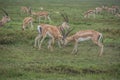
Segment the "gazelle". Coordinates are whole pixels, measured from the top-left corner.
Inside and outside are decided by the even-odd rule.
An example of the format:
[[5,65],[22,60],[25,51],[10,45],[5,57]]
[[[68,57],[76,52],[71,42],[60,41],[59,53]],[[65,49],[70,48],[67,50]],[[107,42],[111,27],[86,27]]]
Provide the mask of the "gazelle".
[[111,7],[115,9],[115,13],[119,13],[120,11],[120,10],[119,6],[113,6]]
[[21,15],[23,13],[30,14],[31,8],[30,7],[22,6],[21,9]]
[[108,13],[115,14],[116,10],[115,8],[108,8],[107,11]]
[[48,18],[49,22],[51,22],[51,18],[49,17],[49,13],[47,11],[43,11],[35,12],[30,11],[32,16],[36,16],[39,20],[39,24],[40,22],[41,17],[44,17],[45,18],[45,22]]
[[96,32],[98,31],[90,30],[82,30],[77,32],[71,36],[67,37],[68,33],[66,33],[66,34],[63,38],[63,44],[65,45],[69,42],[73,41],[75,44],[74,43],[74,48],[72,52],[73,53],[77,53],[78,49],[77,50],[78,46],[78,43],[82,41],[88,40],[92,40],[93,42],[94,43],[98,45],[101,49],[100,50],[99,56],[101,56],[103,54],[103,50],[102,37],[103,39],[102,33]]
[[[40,25],[38,25],[38,32],[40,33],[37,35],[37,37],[35,38],[35,44],[34,44],[34,47],[37,47],[37,43],[38,43],[39,49],[41,49],[42,44],[44,40],[47,36],[49,37],[49,41],[48,41],[48,49],[50,49],[51,51],[53,51],[52,44],[54,44],[54,40],[57,40],[58,42],[59,47],[61,47],[61,43],[62,43],[62,37],[64,37],[61,34],[59,30],[56,26],[50,25],[49,24],[40,24]],[[42,39],[41,38],[42,38]],[[40,39],[41,39],[41,40]],[[40,41],[40,42],[39,42]]]
[[10,17],[9,17],[7,12],[3,9],[2,10],[4,13],[4,15],[0,21],[0,28],[2,26],[11,20]]
[[27,17],[23,20],[22,29],[23,30],[25,30],[28,25],[30,24],[31,25],[31,29],[33,29],[33,20],[35,20],[31,17]]
[[102,13],[102,10],[104,10],[100,7],[96,7],[95,9],[95,13],[98,14]]
[[88,17],[93,16],[95,19],[95,10],[88,10],[86,13],[85,11],[84,18],[90,18]]

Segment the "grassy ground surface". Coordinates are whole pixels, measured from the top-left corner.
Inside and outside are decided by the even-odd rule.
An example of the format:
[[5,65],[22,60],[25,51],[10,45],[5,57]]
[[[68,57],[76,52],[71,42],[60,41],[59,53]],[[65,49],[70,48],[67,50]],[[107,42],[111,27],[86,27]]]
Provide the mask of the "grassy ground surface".
[[[114,16],[114,15],[104,12],[101,14],[96,15],[96,18],[84,19],[83,16],[84,12],[88,10],[89,9],[95,9],[95,7],[101,7],[102,5],[106,5],[110,7],[113,5],[117,5],[120,6],[120,1],[118,0],[0,0],[0,8],[4,8],[9,14],[9,15],[12,19],[12,21],[6,24],[2,27],[0,27],[0,80],[119,80],[120,78],[120,24],[120,18]],[[50,16],[53,22],[49,23],[50,22],[46,21],[47,22],[41,21],[41,23],[47,23],[54,25],[58,25],[62,23],[63,19],[60,15],[55,13],[59,11],[59,12],[63,11],[63,12],[68,14],[70,20],[69,22],[70,26],[75,28],[73,32],[70,34],[73,34],[78,31],[80,30],[84,30],[91,29],[101,32],[104,36],[104,52],[102,57],[98,57],[98,54],[99,48],[90,41],[82,42],[80,43],[78,48],[79,50],[77,55],[76,56],[72,54],[71,55],[72,48],[73,50],[74,43],[69,43],[66,47],[62,48],[58,48],[58,47],[57,43],[55,43],[53,52],[50,52],[47,48],[47,38],[44,42],[41,50],[39,50],[35,48],[33,48],[34,40],[37,34],[36,26],[39,24],[37,19],[35,19],[34,26],[34,30],[32,31],[28,29],[26,31],[22,31],[21,28],[22,20],[29,15],[22,14],[21,16],[20,11],[20,7],[23,6],[31,6],[34,11],[40,11],[40,7],[41,7],[45,8],[43,9],[50,12]],[[4,12],[0,11],[0,18],[2,18],[3,13]]]

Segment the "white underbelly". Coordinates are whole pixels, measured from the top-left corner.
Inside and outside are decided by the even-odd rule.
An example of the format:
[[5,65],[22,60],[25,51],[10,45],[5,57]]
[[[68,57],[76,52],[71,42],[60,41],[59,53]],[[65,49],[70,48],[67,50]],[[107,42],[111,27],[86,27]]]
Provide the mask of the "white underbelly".
[[92,37],[88,37],[82,38],[82,37],[78,39],[78,42],[83,41],[90,40],[91,38]]

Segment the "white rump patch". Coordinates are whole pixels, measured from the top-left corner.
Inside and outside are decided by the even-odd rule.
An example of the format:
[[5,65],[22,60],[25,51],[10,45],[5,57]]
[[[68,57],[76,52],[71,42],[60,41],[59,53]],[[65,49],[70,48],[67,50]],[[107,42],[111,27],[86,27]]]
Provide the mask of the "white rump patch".
[[42,26],[38,25],[37,27],[38,33],[41,33],[40,27]]
[[82,37],[78,39],[79,43],[81,41],[90,40],[91,38],[92,37],[88,37],[82,38]]

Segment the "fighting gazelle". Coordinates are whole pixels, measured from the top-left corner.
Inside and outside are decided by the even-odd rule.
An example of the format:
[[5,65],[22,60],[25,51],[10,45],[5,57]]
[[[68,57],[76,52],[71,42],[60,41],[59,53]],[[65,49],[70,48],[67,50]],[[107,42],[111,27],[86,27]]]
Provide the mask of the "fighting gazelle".
[[[35,39],[35,42],[34,47],[37,47],[37,42],[39,46],[39,49],[41,48],[41,45],[46,36],[49,36],[50,40],[49,41],[48,49],[49,47],[52,51],[52,46],[51,46],[53,42],[54,44],[54,40],[57,40],[58,42],[59,47],[61,47],[62,42],[62,38],[65,32],[63,31],[67,31],[71,28],[70,27],[68,24],[68,20],[69,22],[68,16],[64,14],[61,14],[62,18],[63,16],[64,22],[59,26],[55,26],[47,24],[43,24],[39,25],[38,26],[37,30],[38,28],[38,34]],[[39,42],[42,37],[43,37],[43,38],[40,43],[40,46],[39,43]]]
[[73,53],[77,53],[78,49],[78,43],[82,41],[88,40],[92,40],[92,42],[96,44],[100,47],[100,51],[99,55],[100,57],[103,53],[103,46],[102,42],[103,38],[102,33],[96,32],[98,31],[90,30],[82,30],[77,32],[71,36],[67,37],[68,33],[65,34],[65,36],[63,36],[63,44],[65,45],[69,42],[73,41],[74,43],[74,48],[72,52]]
[[[58,42],[59,47],[61,47],[62,39],[63,37],[59,29],[58,28],[58,27],[52,25],[46,24],[42,24],[38,25],[38,34],[35,39],[34,47],[37,47],[38,44],[39,50],[40,50],[43,42],[48,35],[49,39],[48,44],[48,50],[49,48],[52,52],[53,50],[52,44],[54,44],[54,41],[57,40]],[[40,39],[41,39],[41,40],[40,41]]]
[[22,30],[25,30],[28,25],[31,25],[31,29],[33,29],[33,20],[35,20],[31,17],[26,17],[23,21],[22,26]]
[[2,10],[4,13],[4,15],[0,21],[0,28],[2,26],[11,20],[10,17],[9,17],[7,12],[3,9]]
[[95,19],[95,10],[88,10],[88,11],[84,13],[84,18],[90,18],[90,16],[93,16]]

